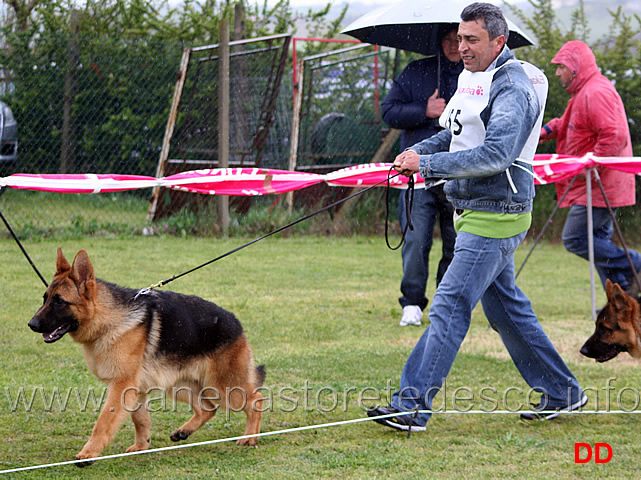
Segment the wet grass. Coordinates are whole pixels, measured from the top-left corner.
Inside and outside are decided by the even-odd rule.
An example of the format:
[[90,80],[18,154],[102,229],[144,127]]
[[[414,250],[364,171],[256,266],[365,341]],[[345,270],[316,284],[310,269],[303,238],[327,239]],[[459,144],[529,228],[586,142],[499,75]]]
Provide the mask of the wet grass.
[[[4,475],[8,478],[144,478],[256,478],[261,479],[388,478],[627,478],[638,463],[639,398],[641,367],[625,354],[606,364],[596,364],[577,353],[591,331],[588,263],[572,256],[557,245],[544,244],[535,251],[519,279],[520,287],[528,294],[544,328],[589,394],[588,410],[630,410],[637,413],[578,414],[536,424],[520,422],[517,413],[492,414],[491,411],[524,409],[531,395],[479,307],[474,311],[472,325],[437,404],[452,413],[435,413],[425,434],[404,435],[368,422],[273,435],[261,439],[257,448],[239,448],[232,442],[98,462],[85,471],[68,466]],[[383,237],[309,237],[270,238],[169,284],[166,288],[205,297],[234,312],[243,323],[258,363],[266,364],[268,401],[262,428],[264,432],[363,418],[366,406],[384,402],[398,384],[401,368],[423,328],[399,327],[398,288],[401,276],[400,253],[387,250]],[[44,287],[12,241],[0,238],[0,424],[0,470],[70,460],[89,437],[99,409],[103,385],[88,371],[79,347],[69,337],[49,346],[25,326],[40,304]],[[239,246],[246,238],[221,239],[163,236],[125,238],[82,236],[68,239],[29,241],[24,245],[47,280],[53,275],[57,245],[71,258],[80,247],[88,251],[100,278],[138,289],[184,271]],[[152,447],[172,446],[168,435],[189,416],[187,409],[159,399],[153,404]],[[245,415],[235,412],[227,417],[220,414],[187,441],[193,443],[242,435]],[[610,443],[614,456],[608,464],[574,464],[574,447],[576,443]],[[103,454],[122,453],[133,441],[133,426],[128,419]],[[529,246],[525,244],[517,253],[517,267]],[[599,288],[598,303],[605,301]],[[458,413],[469,410],[489,413]]]

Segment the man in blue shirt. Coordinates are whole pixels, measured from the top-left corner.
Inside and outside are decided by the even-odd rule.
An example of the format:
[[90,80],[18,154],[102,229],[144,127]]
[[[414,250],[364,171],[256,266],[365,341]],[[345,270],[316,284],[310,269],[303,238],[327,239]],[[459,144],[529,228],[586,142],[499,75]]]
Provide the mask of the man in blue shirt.
[[[480,300],[491,327],[498,332],[520,374],[534,392],[541,392],[541,402],[535,410],[522,413],[520,418],[545,420],[581,407],[587,402],[587,397],[543,330],[527,297],[515,283],[513,254],[524,238],[530,225],[534,190],[531,161],[536,151],[547,90],[547,80],[539,70],[515,60],[505,42],[509,33],[506,21],[498,7],[485,3],[473,3],[463,10],[458,32],[459,47],[465,70],[460,76],[457,91],[440,118],[445,130],[400,154],[393,162],[397,170],[409,175],[419,170],[425,178],[448,178],[444,191],[456,210],[455,226],[458,232],[453,259],[434,296],[429,315],[430,324],[407,359],[401,377],[399,390],[393,394],[391,406],[368,409],[368,414],[379,423],[400,430],[424,431],[431,414],[432,402],[448,374],[470,325],[472,310]],[[405,413],[416,409],[418,413],[411,416]]]

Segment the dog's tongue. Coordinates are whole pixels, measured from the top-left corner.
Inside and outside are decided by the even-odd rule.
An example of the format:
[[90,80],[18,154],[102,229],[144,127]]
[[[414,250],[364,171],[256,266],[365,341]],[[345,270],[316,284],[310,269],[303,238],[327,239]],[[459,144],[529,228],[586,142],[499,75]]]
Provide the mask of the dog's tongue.
[[43,333],[43,338],[46,343],[52,343],[60,339],[70,329],[70,325],[64,325],[57,328],[52,332],[48,333]]

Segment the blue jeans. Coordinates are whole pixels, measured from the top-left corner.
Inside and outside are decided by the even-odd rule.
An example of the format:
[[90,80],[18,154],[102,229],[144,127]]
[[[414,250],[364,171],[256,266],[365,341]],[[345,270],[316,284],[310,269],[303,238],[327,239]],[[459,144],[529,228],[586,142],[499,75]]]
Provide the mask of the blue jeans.
[[[402,307],[409,305],[417,305],[423,310],[427,305],[426,289],[429,272],[429,256],[433,241],[433,233],[437,217],[438,217],[442,241],[442,255],[438,265],[436,280],[437,287],[442,279],[452,259],[456,234],[453,223],[453,206],[447,201],[442,185],[428,189],[420,188],[415,188],[411,214],[414,230],[407,231],[402,251],[403,275],[401,283],[401,290],[402,296],[398,299]],[[405,228],[406,222],[406,209],[405,192],[402,192],[399,201],[399,219],[401,228]]]
[[[502,239],[487,238],[460,231],[456,241],[454,257],[434,296],[429,315],[430,323],[407,360],[402,373],[399,390],[393,395],[392,406],[402,411],[409,411],[418,406],[420,410],[431,409],[432,401],[448,375],[463,340],[470,326],[472,310],[480,300],[489,323],[499,334],[521,376],[531,388],[542,393],[541,402],[548,407],[563,406],[579,401],[583,393],[576,379],[559,355],[540,325],[528,298],[515,284],[513,254],[525,236],[525,232],[510,238]],[[419,414],[416,421],[425,425],[431,414]]]
[[[593,223],[594,256],[595,266],[604,288],[606,279],[610,279],[614,283],[618,283],[624,290],[635,280],[628,260],[625,251],[610,241],[614,231],[614,225],[607,208],[592,207]],[[570,209],[562,233],[562,240],[566,250],[588,260],[587,206],[573,205]],[[635,250],[628,250],[636,271],[641,270],[641,254]]]

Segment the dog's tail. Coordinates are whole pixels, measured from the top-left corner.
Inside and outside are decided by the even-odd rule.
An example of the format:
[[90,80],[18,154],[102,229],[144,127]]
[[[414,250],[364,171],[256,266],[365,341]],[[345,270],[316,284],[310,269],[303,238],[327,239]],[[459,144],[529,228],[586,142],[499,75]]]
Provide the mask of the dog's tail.
[[266,375],[265,365],[260,365],[256,367],[256,387],[261,387],[264,383]]

